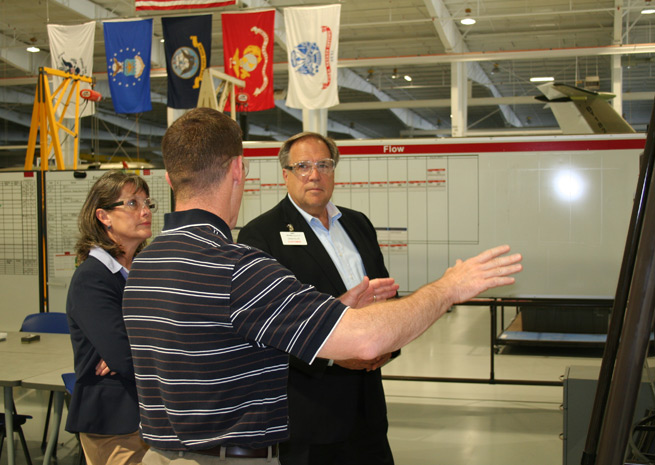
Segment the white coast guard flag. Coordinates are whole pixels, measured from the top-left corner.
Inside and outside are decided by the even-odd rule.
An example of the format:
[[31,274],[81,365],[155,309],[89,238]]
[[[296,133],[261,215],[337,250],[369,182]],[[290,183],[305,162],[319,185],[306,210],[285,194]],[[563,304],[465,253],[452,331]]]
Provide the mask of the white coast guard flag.
[[340,15],[340,5],[326,5],[328,6],[284,8],[284,14],[289,66],[289,87],[286,105],[292,108],[317,109],[330,107],[338,104],[337,77],[338,42]]
[[[83,24],[70,26],[49,24],[47,25],[51,54],[51,67],[68,73],[92,77],[95,28],[95,20]],[[80,100],[80,116],[87,116],[95,113],[95,105],[92,101]],[[74,94],[65,116],[75,118]],[[54,76],[51,89],[54,94],[62,79]],[[80,90],[92,88],[89,83],[81,83]],[[68,93],[66,93],[60,108],[62,108]]]

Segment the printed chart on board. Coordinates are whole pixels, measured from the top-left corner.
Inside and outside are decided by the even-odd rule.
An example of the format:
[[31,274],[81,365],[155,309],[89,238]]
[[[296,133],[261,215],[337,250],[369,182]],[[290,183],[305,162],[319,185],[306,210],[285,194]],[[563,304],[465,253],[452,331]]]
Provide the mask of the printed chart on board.
[[18,330],[25,316],[39,311],[39,244],[40,238],[38,225],[39,219],[38,211],[39,201],[37,174],[30,172],[0,172],[0,293],[3,297],[3,311],[0,318],[0,330]]
[[36,177],[31,173],[3,173],[0,177],[0,275],[38,275],[38,197]]

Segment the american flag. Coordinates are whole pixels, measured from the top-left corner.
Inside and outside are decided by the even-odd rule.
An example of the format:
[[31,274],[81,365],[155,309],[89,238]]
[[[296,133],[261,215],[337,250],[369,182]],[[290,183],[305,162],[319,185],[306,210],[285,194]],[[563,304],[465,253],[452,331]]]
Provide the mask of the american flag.
[[236,4],[236,0],[221,1],[201,0],[135,0],[136,11],[155,10],[165,10],[188,9],[214,8]]

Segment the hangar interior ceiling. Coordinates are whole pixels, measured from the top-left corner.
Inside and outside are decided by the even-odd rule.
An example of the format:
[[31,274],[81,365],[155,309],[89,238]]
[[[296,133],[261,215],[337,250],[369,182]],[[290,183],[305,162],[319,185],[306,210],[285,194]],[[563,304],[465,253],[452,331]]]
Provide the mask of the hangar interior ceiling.
[[[451,137],[451,68],[455,62],[465,63],[468,76],[466,136],[557,134],[559,128],[551,110],[534,97],[541,95],[531,77],[551,76],[558,82],[583,87],[597,81],[596,90],[620,94],[619,109],[624,117],[638,132],[646,131],[655,95],[655,14],[641,14],[649,0],[551,0],[543,3],[526,0],[340,0],[341,22],[339,41],[339,105],[328,110],[328,134],[337,139],[364,138]],[[153,111],[136,115],[116,115],[109,97],[99,103],[96,116],[82,118],[81,153],[97,157],[136,157],[160,164],[159,145],[167,123],[166,80],[160,16],[213,14],[211,68],[223,69],[221,12],[275,7],[277,13],[274,64],[275,108],[261,112],[240,114],[241,122],[248,121],[248,140],[281,140],[302,130],[302,111],[286,108],[284,98],[288,78],[282,14],[284,7],[322,5],[327,2],[312,0],[238,0],[235,6],[202,10],[179,10],[172,12],[135,12],[134,0],[0,0],[0,168],[23,165],[39,66],[51,66],[46,24],[76,24],[96,20],[94,67],[98,91],[108,96],[102,20],[120,18],[154,18],[152,91]],[[475,25],[465,26],[459,21],[468,15],[476,19]],[[30,44],[41,48],[37,54],[25,51]]]

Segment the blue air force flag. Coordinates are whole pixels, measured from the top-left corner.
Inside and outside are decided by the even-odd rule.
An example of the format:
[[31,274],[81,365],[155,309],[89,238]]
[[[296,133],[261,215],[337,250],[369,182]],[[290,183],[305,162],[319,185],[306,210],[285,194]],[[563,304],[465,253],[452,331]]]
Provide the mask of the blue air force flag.
[[168,107],[179,109],[195,108],[197,104],[202,77],[204,69],[210,66],[212,15],[201,15],[199,16],[171,17],[161,17],[162,21],[167,69],[168,81]]
[[314,7],[296,7],[284,9],[284,16],[287,39],[289,70],[289,87],[286,105],[293,108],[314,109],[327,108],[338,104],[337,73],[338,43],[340,16],[340,4]]
[[148,111],[152,109],[150,90],[150,77],[153,19],[143,20],[109,21],[103,22],[109,87],[115,112],[128,114]]

